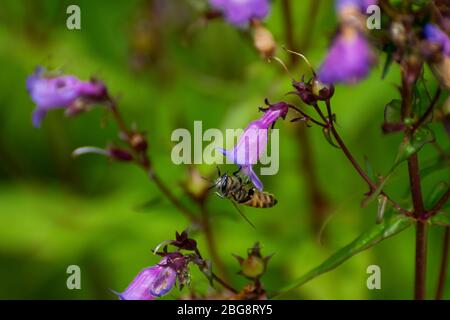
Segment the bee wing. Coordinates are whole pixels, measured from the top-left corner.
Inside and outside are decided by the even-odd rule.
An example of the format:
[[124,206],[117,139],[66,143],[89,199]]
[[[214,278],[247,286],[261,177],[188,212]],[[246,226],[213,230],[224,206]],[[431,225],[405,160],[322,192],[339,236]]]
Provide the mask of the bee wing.
[[244,220],[249,224],[255,229],[256,229],[254,225],[245,215],[241,210],[237,204],[234,200],[230,200],[233,205]]

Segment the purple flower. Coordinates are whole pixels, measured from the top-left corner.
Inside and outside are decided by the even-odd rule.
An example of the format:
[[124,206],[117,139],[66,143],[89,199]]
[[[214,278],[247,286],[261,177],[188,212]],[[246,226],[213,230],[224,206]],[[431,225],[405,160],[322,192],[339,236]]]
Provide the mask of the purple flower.
[[226,20],[230,23],[239,27],[245,26],[249,23],[251,19],[263,19],[268,15],[270,7],[269,0],[210,0],[209,2],[213,8],[218,10],[222,12]]
[[[49,77],[45,75],[45,71],[42,67],[38,67],[34,73],[27,78],[26,84],[27,90],[36,106],[36,108],[33,113],[33,125],[38,128],[47,112],[52,109],[65,108],[70,113],[74,113],[77,106],[77,99],[98,100],[106,96],[106,89],[103,83],[96,81],[82,81],[73,76],[65,75],[67,76]],[[71,105],[73,110],[71,110]]]
[[438,27],[432,24],[427,24],[424,29],[424,34],[427,40],[432,43],[437,44],[442,48],[442,52],[447,56],[450,56],[450,39],[447,34]]
[[253,165],[256,164],[266,149],[268,141],[268,131],[279,118],[285,118],[289,108],[288,104],[281,102],[269,106],[267,109],[261,109],[265,114],[259,119],[251,122],[247,127],[234,148],[231,150],[225,150],[221,148],[218,148],[220,152],[224,154],[229,160],[238,165],[244,174],[249,177],[255,187],[261,191],[263,188],[263,184],[253,170]]
[[161,260],[159,264],[142,270],[135,278],[125,290],[123,293],[117,293],[117,294],[121,300],[152,300],[158,297],[160,297],[166,294],[172,289],[176,282],[178,270],[182,270],[185,266],[185,259],[182,254],[176,252],[174,253],[170,253]]
[[374,60],[374,57],[369,44],[365,37],[356,30],[352,28],[344,28],[342,32],[336,36],[323,63],[320,68],[318,75],[320,81],[327,84],[338,83],[354,83],[366,77]]
[[336,9],[338,12],[342,12],[346,9],[353,8],[355,8],[366,15],[366,10],[369,6],[378,4],[378,0],[336,0]]

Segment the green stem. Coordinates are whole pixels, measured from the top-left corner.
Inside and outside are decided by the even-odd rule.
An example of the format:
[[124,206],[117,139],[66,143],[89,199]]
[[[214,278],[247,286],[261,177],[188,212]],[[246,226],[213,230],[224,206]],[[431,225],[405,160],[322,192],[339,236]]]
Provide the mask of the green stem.
[[446,278],[448,263],[449,248],[450,236],[450,227],[446,227],[445,230],[443,242],[443,248],[440,269],[436,294],[436,300],[440,300],[443,299],[444,292],[445,286]]

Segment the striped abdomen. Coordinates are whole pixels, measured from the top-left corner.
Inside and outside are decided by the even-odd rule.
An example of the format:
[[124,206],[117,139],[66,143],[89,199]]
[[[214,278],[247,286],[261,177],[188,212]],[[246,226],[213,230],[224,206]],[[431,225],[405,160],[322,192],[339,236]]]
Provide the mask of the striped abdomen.
[[258,208],[268,208],[272,207],[277,204],[277,200],[275,199],[274,195],[271,194],[266,192],[261,192],[257,190],[251,188],[248,192],[248,198],[245,200],[247,201],[239,202],[242,205]]

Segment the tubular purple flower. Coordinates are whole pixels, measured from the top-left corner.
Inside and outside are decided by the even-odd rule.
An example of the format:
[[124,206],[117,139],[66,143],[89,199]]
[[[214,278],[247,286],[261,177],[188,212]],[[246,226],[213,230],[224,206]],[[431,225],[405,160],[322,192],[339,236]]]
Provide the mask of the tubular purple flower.
[[117,294],[121,300],[152,300],[158,297],[160,297],[168,293],[175,285],[177,277],[177,271],[185,267],[185,257],[180,253],[174,252],[176,253],[170,253],[161,260],[159,264],[142,270],[135,278],[125,290],[123,293],[117,293]]
[[34,73],[27,78],[26,84],[27,90],[33,101],[37,105],[33,113],[33,125],[38,128],[47,112],[52,109],[63,108],[67,109],[70,114],[75,112],[70,109],[71,105],[75,104],[79,98],[89,100],[98,100],[104,98],[107,93],[106,88],[102,82],[98,81],[82,81],[75,77],[70,75],[54,77],[49,77],[45,75],[45,69],[38,67]]
[[356,30],[352,28],[344,28],[342,32],[336,36],[323,63],[320,68],[318,74],[319,80],[326,84],[341,83],[345,83],[349,84],[357,82],[367,76],[375,59],[368,42],[364,36]]
[[279,118],[285,118],[289,109],[288,104],[281,102],[269,106],[267,109],[261,109],[265,113],[260,119],[253,121],[248,125],[239,139],[235,147],[231,150],[227,150],[220,148],[217,149],[222,153],[232,162],[239,166],[241,170],[252,182],[257,189],[262,190],[263,188],[263,184],[253,170],[253,165],[256,164],[267,148],[268,140],[268,131]]
[[435,25],[431,24],[427,24],[424,28],[424,34],[426,39],[431,43],[439,45],[442,49],[442,53],[447,56],[450,56],[450,39],[448,35],[438,27]]
[[213,8],[218,10],[222,12],[225,18],[229,23],[239,27],[243,27],[249,24],[251,19],[261,19],[265,18],[268,14],[270,9],[270,5],[269,0],[209,0],[210,4]]

